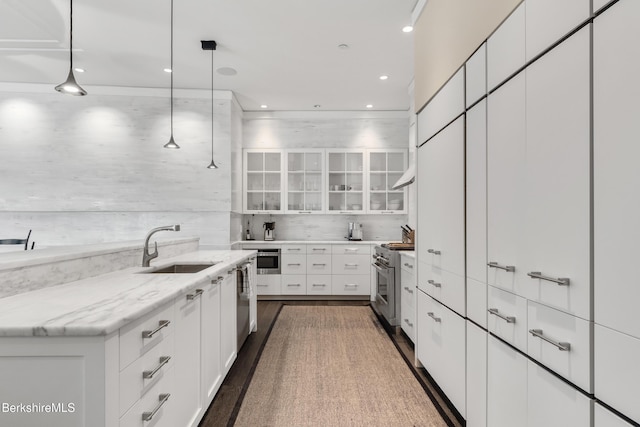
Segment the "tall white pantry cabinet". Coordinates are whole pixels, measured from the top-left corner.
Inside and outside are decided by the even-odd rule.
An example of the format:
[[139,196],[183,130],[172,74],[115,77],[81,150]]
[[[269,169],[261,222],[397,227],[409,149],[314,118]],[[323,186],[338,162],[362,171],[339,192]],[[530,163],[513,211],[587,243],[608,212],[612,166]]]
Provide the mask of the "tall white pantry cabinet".
[[640,25],[640,3],[636,0],[524,0],[418,115],[418,211],[416,352],[419,359],[470,427],[479,426],[628,426],[640,424],[639,392],[640,372],[640,317],[635,309],[640,295],[636,264],[640,256],[640,169],[637,165],[640,152],[635,125],[640,114]]

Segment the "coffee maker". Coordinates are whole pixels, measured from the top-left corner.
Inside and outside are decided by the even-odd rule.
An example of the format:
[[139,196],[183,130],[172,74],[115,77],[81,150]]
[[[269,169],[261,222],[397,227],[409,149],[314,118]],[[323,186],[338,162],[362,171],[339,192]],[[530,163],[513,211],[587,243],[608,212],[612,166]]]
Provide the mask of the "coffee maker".
[[348,240],[355,241],[361,241],[363,238],[363,233],[362,224],[360,223],[355,222],[352,222],[348,223],[348,232],[347,236]]
[[264,240],[267,241],[271,241],[275,240],[275,231],[274,233],[275,226],[275,222],[266,222],[263,224],[264,232]]

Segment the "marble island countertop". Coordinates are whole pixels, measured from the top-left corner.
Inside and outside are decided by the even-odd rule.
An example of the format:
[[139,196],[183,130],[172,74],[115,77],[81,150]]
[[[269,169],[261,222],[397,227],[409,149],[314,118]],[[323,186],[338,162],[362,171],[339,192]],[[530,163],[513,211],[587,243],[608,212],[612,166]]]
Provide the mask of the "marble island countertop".
[[385,241],[371,241],[363,240],[359,241],[355,240],[348,240],[344,239],[345,240],[276,240],[271,241],[259,240],[245,240],[234,242],[234,244],[241,244],[244,246],[248,247],[252,245],[275,245],[298,244],[326,244],[345,245],[349,244],[354,245],[378,245],[389,242]]
[[[199,250],[151,263],[151,267],[133,267],[60,285],[23,293],[0,299],[0,336],[81,336],[106,335],[117,330],[128,323],[165,304],[181,294],[207,283],[232,267],[254,255],[256,251],[236,250]],[[199,272],[184,274],[140,274],[152,270],[176,263],[216,263],[215,265]]]

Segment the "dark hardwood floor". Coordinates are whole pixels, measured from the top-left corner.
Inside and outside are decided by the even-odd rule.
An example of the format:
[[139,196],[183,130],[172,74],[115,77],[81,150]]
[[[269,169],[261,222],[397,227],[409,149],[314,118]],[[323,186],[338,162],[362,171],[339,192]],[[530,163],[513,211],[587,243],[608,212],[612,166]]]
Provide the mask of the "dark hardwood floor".
[[[239,352],[236,360],[201,422],[199,427],[228,426],[233,426],[245,389],[248,385],[259,356],[279,311],[284,304],[293,305],[369,305],[368,301],[306,301],[258,301],[258,330],[250,335]],[[449,404],[435,385],[424,369],[415,368],[413,364],[414,356],[413,345],[403,334],[390,334],[398,349],[410,366],[432,400],[450,426],[463,426],[464,422],[449,408]]]

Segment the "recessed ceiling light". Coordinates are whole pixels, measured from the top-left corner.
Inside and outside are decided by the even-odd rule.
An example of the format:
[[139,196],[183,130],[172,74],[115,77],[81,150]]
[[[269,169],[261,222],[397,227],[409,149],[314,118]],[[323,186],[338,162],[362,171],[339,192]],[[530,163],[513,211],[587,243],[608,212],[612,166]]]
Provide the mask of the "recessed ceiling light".
[[85,72],[85,69],[81,68],[74,68],[74,71],[81,73]]
[[264,109],[268,108],[268,105],[264,104],[263,104],[259,106],[261,107],[260,108]]
[[411,26],[406,26],[402,28],[402,31],[406,33],[409,33],[413,31],[413,27]]
[[170,73],[173,71],[169,68],[164,68],[164,72]]
[[367,106],[366,104],[366,108],[370,109],[374,107],[373,106],[372,104],[368,104]]
[[388,78],[388,76],[386,75],[382,75],[378,78],[381,80],[387,80]]
[[345,44],[340,44],[339,43],[338,48],[343,49],[348,49],[349,47],[349,45]]
[[235,68],[227,67],[222,67],[217,69],[217,73],[223,75],[228,76],[232,76],[237,74],[237,70],[233,69]]

